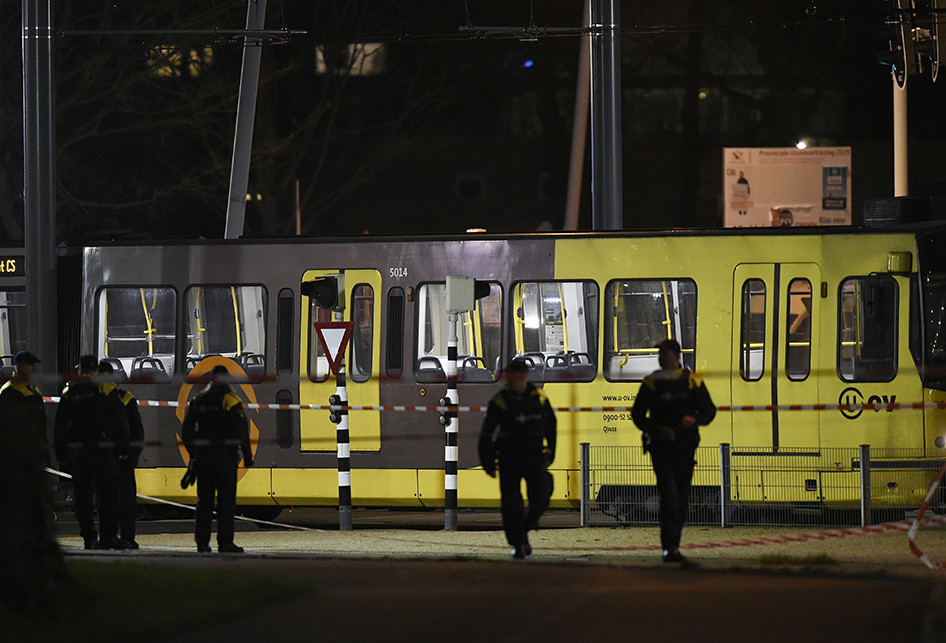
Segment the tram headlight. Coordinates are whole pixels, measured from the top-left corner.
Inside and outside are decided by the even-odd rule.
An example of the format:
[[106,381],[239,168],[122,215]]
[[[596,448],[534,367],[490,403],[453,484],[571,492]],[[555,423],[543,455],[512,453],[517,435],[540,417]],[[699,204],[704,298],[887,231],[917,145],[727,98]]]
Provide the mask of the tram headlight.
[[935,438],[934,443],[936,447],[941,449],[946,447],[946,436],[940,435]]

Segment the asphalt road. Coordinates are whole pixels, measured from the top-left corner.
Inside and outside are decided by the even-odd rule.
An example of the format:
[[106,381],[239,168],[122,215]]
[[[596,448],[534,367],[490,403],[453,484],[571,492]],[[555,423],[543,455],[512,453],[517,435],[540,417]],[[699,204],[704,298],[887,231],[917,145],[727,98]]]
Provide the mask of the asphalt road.
[[[303,530],[240,524],[236,541],[248,549],[246,555],[199,555],[194,551],[191,520],[140,522],[137,552],[85,552],[66,515],[56,526],[67,555],[174,565],[226,566],[270,574],[288,574],[312,580],[315,593],[277,605],[263,606],[240,617],[173,637],[174,641],[255,640],[310,641],[438,640],[557,641],[609,637],[638,641],[798,641],[946,641],[942,617],[946,612],[942,570],[929,570],[909,551],[904,533],[841,537],[830,535],[801,542],[779,542],[772,529],[688,527],[683,546],[693,566],[660,564],[654,527],[580,529],[573,513],[550,513],[542,529],[532,535],[535,554],[525,561],[511,561],[495,513],[461,514],[457,531],[442,530],[443,515],[433,512],[413,516],[399,512],[356,512],[353,531],[339,532],[331,511],[280,516],[280,520]],[[946,531],[935,527],[918,538],[934,561],[946,558]],[[763,554],[780,553],[794,564],[770,565],[759,563]],[[836,564],[815,566],[805,562],[810,556],[824,556]],[[810,530],[782,528],[787,535],[810,534]]]

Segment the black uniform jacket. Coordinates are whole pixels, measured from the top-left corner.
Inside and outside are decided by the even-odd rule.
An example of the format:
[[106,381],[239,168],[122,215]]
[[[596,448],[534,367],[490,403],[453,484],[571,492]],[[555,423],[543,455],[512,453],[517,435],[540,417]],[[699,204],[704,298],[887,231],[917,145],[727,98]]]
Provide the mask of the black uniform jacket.
[[226,453],[238,460],[238,449],[242,449],[242,454],[245,466],[251,466],[253,461],[247,420],[245,416],[240,398],[233,393],[228,386],[211,384],[207,389],[192,400],[188,406],[182,426],[181,438],[190,456],[199,456],[203,453],[216,454]]
[[499,456],[500,466],[506,458],[511,458],[522,467],[545,458],[546,465],[553,460],[556,446],[557,430],[556,418],[544,391],[530,383],[522,396],[507,386],[498,392],[489,402],[479,441],[479,453],[481,464],[487,472],[492,474],[495,470],[495,459]]
[[[646,377],[642,383],[632,409],[632,418],[644,435],[645,446],[665,440],[659,428],[666,427],[672,430],[676,439],[694,446],[699,442],[698,427],[710,423],[715,416],[716,410],[702,377],[696,373],[683,368],[659,370]],[[696,418],[696,425],[686,428],[681,425],[681,420],[686,414]]]
[[89,377],[67,384],[62,393],[56,415],[54,429],[54,446],[59,463],[68,461],[71,454],[80,449],[114,449],[122,456],[127,456],[129,447],[129,430],[127,412],[119,396],[117,387],[111,382],[97,382]]

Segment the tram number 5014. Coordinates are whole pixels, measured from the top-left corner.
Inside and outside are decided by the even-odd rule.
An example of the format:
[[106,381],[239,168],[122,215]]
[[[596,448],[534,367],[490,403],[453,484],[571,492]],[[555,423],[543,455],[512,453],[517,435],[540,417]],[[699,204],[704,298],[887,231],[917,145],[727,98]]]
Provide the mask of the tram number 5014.
[[390,267],[389,270],[389,277],[408,277],[408,269],[405,267]]

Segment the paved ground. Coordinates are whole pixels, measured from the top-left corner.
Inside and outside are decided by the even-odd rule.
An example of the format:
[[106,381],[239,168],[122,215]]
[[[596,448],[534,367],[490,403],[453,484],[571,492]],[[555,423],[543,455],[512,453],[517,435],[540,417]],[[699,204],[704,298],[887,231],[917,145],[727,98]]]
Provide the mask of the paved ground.
[[[443,514],[355,510],[353,531],[339,532],[334,510],[302,510],[282,515],[279,521],[302,529],[240,524],[236,541],[248,550],[243,556],[194,553],[191,520],[140,522],[137,552],[85,552],[67,515],[58,524],[61,543],[69,555],[179,565],[220,565],[275,574],[292,574],[313,580],[315,594],[284,604],[265,606],[238,619],[175,637],[176,641],[279,639],[287,641],[344,641],[429,639],[522,641],[614,636],[636,640],[790,640],[946,641],[946,629],[934,619],[946,600],[934,593],[944,571],[927,569],[910,550],[902,530],[864,536],[820,529],[687,527],[683,551],[696,564],[686,567],[659,563],[656,527],[580,528],[576,512],[552,512],[532,538],[535,554],[524,562],[510,560],[496,512],[460,512],[458,531],[443,531]],[[915,540],[933,561],[946,561],[946,528],[921,529]],[[760,564],[763,556],[781,556],[799,565]],[[813,567],[802,563],[815,555],[838,563]]]

